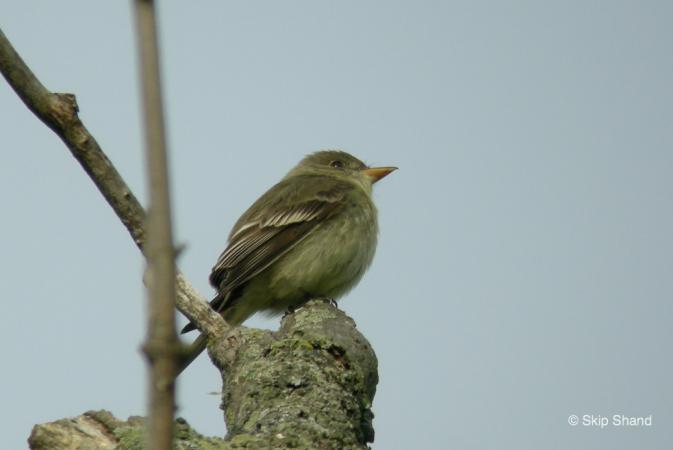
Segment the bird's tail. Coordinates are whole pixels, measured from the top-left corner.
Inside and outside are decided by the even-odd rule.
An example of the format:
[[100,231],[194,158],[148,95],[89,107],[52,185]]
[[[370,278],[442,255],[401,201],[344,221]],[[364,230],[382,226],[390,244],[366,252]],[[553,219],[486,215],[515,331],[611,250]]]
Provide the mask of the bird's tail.
[[204,332],[198,336],[190,346],[182,360],[180,365],[176,376],[180,374],[188,366],[204,351],[207,345],[207,338]]
[[[228,296],[223,296],[219,295],[211,301],[211,307],[220,313],[226,322],[231,326],[238,326],[243,321],[238,317],[236,317],[236,309],[233,304],[227,304]],[[192,343],[184,355],[178,370],[177,376],[188,366],[206,349],[208,341],[205,334],[201,333]],[[183,333],[196,329],[193,323],[190,323],[182,329],[181,333]]]
[[[231,295],[227,294],[218,294],[214,299],[210,301],[210,305],[213,310],[223,313],[227,306],[227,301]],[[180,333],[183,334],[196,329],[195,323],[191,322],[184,326]]]

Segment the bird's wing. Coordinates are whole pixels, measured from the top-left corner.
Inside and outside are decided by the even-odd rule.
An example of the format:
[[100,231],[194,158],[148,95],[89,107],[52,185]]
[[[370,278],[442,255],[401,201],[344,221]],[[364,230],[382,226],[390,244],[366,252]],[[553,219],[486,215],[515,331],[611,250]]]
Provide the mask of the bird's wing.
[[[313,180],[308,179],[301,180],[283,181],[272,188],[257,201],[239,220],[232,231],[229,244],[213,268],[210,277],[210,283],[222,294],[231,292],[271,265],[279,258],[308,236],[318,225],[338,212],[344,205],[344,197],[347,190],[352,188],[346,183],[334,179]],[[225,305],[213,305],[218,311]],[[263,209],[258,206],[265,205]]]

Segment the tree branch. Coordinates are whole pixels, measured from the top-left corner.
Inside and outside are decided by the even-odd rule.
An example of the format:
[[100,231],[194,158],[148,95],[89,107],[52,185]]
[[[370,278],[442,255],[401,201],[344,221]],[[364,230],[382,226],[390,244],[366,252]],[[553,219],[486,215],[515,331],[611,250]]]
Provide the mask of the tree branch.
[[208,349],[212,360],[221,371],[223,384],[222,403],[228,430],[227,441],[251,449],[282,448],[335,448],[364,449],[374,438],[371,407],[378,382],[377,358],[367,339],[357,330],[355,322],[342,311],[322,300],[311,300],[293,313],[285,316],[277,332],[236,327],[223,339],[216,340]]
[[[223,383],[222,402],[228,433],[226,440],[206,439],[192,431],[182,419],[177,420],[178,431],[175,450],[196,448],[261,450],[270,449],[368,449],[367,443],[374,440],[371,406],[378,381],[376,356],[367,340],[356,328],[354,321],[328,303],[318,300],[311,301],[283,319],[278,332],[246,328],[236,328],[209,347],[211,358],[221,371]],[[31,450],[63,450],[75,448],[116,448],[120,450],[134,450],[143,447],[145,422],[137,418],[124,422],[118,421],[105,412],[89,412],[80,417],[35,426],[29,440]]]
[[[373,439],[371,404],[377,380],[376,358],[366,339],[357,330],[353,321],[331,306],[313,301],[285,318],[278,332],[240,328],[231,329],[178,272],[176,281],[178,289],[177,307],[205,333],[213,344],[209,349],[210,356],[221,371],[224,384],[223,403],[231,447],[252,449],[279,448],[350,448],[365,449]],[[143,223],[145,212],[93,138],[79,120],[74,95],[49,93],[36,79],[0,31],[0,70],[13,88],[31,110],[46,124],[59,135],[96,184],[122,221],[141,250],[145,244]],[[31,448],[54,450],[73,447],[52,445],[50,438],[62,432],[58,427],[53,433],[39,424],[31,437]],[[142,441],[131,439],[125,432],[116,430],[113,437],[120,443],[119,449],[140,448]],[[178,448],[197,448],[198,444],[189,443],[182,447],[178,438]],[[67,430],[65,438],[80,439]],[[141,426],[133,436],[143,435]],[[83,439],[92,437],[88,432]]]
[[146,247],[147,267],[148,306],[147,335],[143,349],[149,363],[149,381],[148,398],[149,404],[147,444],[149,450],[172,450],[174,437],[175,385],[181,353],[176,331],[175,316],[176,285],[175,278],[175,249],[173,243],[168,167],[160,76],[158,46],[154,4],[152,0],[135,0],[135,11],[143,101],[147,181],[149,185],[150,205],[147,221],[147,243]]
[[[31,111],[60,137],[87,173],[127,229],[137,246],[144,252],[145,236],[144,220],[146,215],[144,210],[135,196],[77,115],[78,109],[75,96],[71,94],[52,93],[42,85],[15,50],[2,31],[0,29],[0,71],[13,89]],[[220,315],[213,311],[204,299],[182,275],[179,271],[176,275],[178,290],[176,306],[182,313],[210,338],[223,335],[229,328]]]

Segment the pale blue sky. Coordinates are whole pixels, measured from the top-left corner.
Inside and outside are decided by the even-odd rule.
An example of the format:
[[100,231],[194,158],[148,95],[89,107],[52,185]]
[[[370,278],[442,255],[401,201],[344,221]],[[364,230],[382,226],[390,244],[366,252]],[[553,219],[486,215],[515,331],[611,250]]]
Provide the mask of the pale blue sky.
[[[342,148],[373,164],[401,167],[375,187],[382,233],[373,269],[340,305],[355,319],[378,353],[380,382],[374,406],[377,449],[670,449],[673,444],[673,370],[670,345],[673,339],[673,10],[672,2],[397,2],[227,2],[162,2],[160,18],[177,237],[187,247],[178,264],[204,295],[212,295],[206,279],[237,216],[305,154],[321,148]],[[31,425],[105,407],[120,417],[144,413],[145,365],[138,351],[144,332],[143,261],[120,223],[59,139],[32,116],[3,81],[0,85],[0,202],[5,206],[0,231],[4,359],[0,389],[0,449],[25,448]],[[4,6],[0,26],[49,89],[77,93],[83,120],[135,191],[144,192],[134,45],[129,2],[33,1]],[[180,378],[180,414],[204,434],[224,433],[218,396],[219,376],[203,357]],[[653,416],[653,426],[636,428],[569,426],[569,414]],[[250,325],[276,327],[277,320],[251,320]]]

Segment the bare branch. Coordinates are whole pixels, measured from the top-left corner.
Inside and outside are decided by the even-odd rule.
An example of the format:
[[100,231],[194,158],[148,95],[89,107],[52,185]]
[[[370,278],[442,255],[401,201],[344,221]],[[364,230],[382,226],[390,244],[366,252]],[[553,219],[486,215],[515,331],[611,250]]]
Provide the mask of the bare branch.
[[175,249],[173,243],[167,157],[159,65],[158,44],[154,4],[152,0],[135,0],[135,11],[144,115],[146,167],[150,198],[150,205],[147,221],[147,242],[145,250],[147,261],[148,312],[147,333],[144,350],[149,363],[150,383],[148,393],[149,405],[147,443],[149,450],[172,450],[174,437],[175,385],[181,353],[176,331],[175,316],[176,286]]
[[[142,250],[145,242],[144,224],[145,212],[135,196],[77,115],[78,110],[75,95],[53,93],[47,90],[39,81],[17,53],[2,31],[0,29],[0,71],[14,90],[30,110],[59,136],[82,166],[127,229],[137,246]],[[202,331],[210,337],[223,335],[229,327],[219,315],[209,307],[205,300],[178,271],[177,276],[178,293],[177,308]]]
[[[331,306],[318,302],[310,302],[294,314],[286,316],[278,333],[238,327],[232,330],[181,275],[176,273],[177,306],[213,343],[209,349],[211,358],[223,374],[223,402],[230,440],[235,447],[258,448],[365,448],[373,439],[371,406],[377,381],[376,358],[366,339],[358,332],[353,321]],[[0,31],[0,70],[16,92],[37,117],[58,134],[90,176],[126,227],[140,249],[144,251],[145,236],[143,223],[145,212],[93,138],[78,118],[75,96],[51,93],[40,84]],[[36,427],[31,438],[31,448],[55,448],[49,436]],[[140,437],[129,444],[135,448],[143,443]]]

